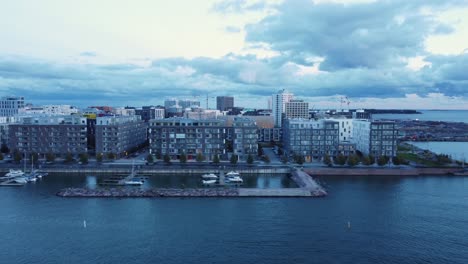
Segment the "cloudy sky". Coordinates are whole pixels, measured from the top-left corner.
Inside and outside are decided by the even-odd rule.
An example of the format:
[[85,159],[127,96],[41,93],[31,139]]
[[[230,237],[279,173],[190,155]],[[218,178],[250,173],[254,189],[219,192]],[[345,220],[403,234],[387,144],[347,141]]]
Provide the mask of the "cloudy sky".
[[65,103],[80,106],[103,104],[116,106],[162,104],[163,100],[171,97],[198,98],[214,107],[214,95],[232,95],[236,97],[236,104],[251,107],[266,107],[268,96],[281,89],[287,89],[298,98],[307,100],[316,108],[340,108],[340,97],[349,97],[350,107],[440,109],[468,109],[468,0],[333,0],[274,0],[270,1],[254,0],[98,0],[0,0],[0,95],[22,95],[33,104],[52,104]]

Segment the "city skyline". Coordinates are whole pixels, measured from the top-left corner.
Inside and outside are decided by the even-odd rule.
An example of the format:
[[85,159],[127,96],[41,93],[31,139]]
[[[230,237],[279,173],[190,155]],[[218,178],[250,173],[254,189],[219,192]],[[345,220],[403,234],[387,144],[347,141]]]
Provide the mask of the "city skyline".
[[[118,106],[133,105],[137,106],[162,104],[164,99],[172,97],[199,99],[203,104],[206,96],[235,96],[237,105],[248,107],[267,108],[267,99],[278,90],[286,89],[315,108],[340,108],[340,97],[347,96],[351,103],[350,108],[464,109],[468,107],[468,76],[464,71],[468,65],[468,16],[468,3],[464,1],[264,1],[205,1],[189,2],[139,1],[130,3],[103,1],[98,2],[82,1],[79,5],[45,0],[36,2],[24,1],[4,2],[0,15],[2,41],[0,45],[0,94],[24,96],[28,102],[39,104],[71,104],[79,107],[107,104]],[[211,98],[210,108],[215,108],[217,102]]]

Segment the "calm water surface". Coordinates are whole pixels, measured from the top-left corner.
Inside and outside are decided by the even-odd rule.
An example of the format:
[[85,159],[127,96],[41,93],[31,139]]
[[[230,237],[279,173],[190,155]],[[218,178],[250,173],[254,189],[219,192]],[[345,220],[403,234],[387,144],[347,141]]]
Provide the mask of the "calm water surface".
[[416,146],[422,149],[426,149],[438,154],[443,154],[450,155],[454,159],[461,161],[468,159],[468,142],[406,142]]
[[[60,198],[53,195],[60,188],[70,185],[86,186],[92,178],[78,177],[52,177],[36,183],[17,188],[0,188],[0,263],[224,263],[444,263],[467,263],[468,255],[468,177],[323,177],[319,179],[329,190],[330,195],[322,199],[293,198],[279,199],[174,198],[158,199],[100,199]],[[349,220],[352,228],[346,227]],[[88,224],[84,229],[83,220]]]
[[377,114],[373,115],[373,119],[398,119],[407,120],[407,119],[411,120],[416,119],[428,121],[434,121],[457,122],[463,122],[468,123],[468,110],[448,110],[444,111],[438,110],[417,110],[423,114]]

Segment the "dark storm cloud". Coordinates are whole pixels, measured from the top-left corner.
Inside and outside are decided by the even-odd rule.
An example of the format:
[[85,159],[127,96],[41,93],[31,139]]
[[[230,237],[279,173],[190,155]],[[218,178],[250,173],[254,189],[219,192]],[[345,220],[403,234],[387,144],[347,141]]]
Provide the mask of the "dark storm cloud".
[[315,56],[324,57],[324,61],[320,66],[321,70],[332,71],[349,68],[380,68],[390,66],[402,66],[401,57],[411,57],[424,54],[424,39],[429,35],[435,33],[439,34],[450,33],[453,29],[449,26],[437,21],[434,14],[422,13],[419,9],[423,7],[441,10],[462,2],[457,1],[381,1],[346,5],[335,3],[314,4],[311,0],[286,1],[277,8],[278,12],[268,16],[258,23],[246,26],[246,40],[252,42],[267,43],[275,50],[280,52],[286,56],[301,60],[306,57]]

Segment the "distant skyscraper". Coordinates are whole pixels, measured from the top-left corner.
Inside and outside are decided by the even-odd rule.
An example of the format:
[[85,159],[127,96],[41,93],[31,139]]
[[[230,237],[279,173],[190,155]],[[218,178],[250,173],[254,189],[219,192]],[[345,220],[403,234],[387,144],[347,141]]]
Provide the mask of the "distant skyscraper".
[[309,119],[309,114],[308,109],[309,105],[308,102],[304,102],[303,100],[289,100],[291,101],[285,103],[285,117],[290,119],[291,118],[298,118]]
[[291,100],[292,100],[294,94],[286,92],[284,89],[275,94],[273,94],[272,99],[272,112],[273,114],[275,127],[281,127],[282,125],[282,115],[285,111],[285,104]]
[[2,97],[0,100],[0,116],[12,116],[18,114],[18,110],[22,108],[24,108],[24,97],[6,96],[7,97]]
[[217,110],[224,111],[226,111],[233,108],[234,106],[234,97],[228,96],[218,96],[216,97],[217,101]]

